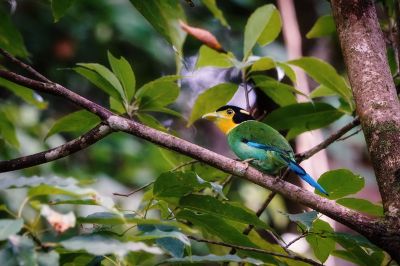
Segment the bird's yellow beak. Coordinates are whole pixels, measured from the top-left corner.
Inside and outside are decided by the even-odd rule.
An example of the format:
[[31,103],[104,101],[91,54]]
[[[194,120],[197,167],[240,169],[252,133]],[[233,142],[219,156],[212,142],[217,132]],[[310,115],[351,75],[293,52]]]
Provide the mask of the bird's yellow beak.
[[213,113],[208,113],[202,116],[203,119],[206,119],[212,121],[216,121],[219,117],[220,119],[220,115],[216,112],[211,112]]

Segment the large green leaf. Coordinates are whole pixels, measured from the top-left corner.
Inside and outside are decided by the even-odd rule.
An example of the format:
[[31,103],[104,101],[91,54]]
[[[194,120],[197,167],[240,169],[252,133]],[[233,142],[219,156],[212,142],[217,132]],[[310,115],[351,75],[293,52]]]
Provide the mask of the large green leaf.
[[33,187],[44,184],[52,186],[67,186],[65,187],[77,185],[77,180],[70,178],[62,178],[55,176],[49,177],[45,177],[33,176],[28,178],[26,177],[21,177],[7,176],[0,179],[0,190],[3,190],[13,188],[26,188]]
[[256,61],[251,65],[250,72],[261,71],[263,71],[271,69],[276,67],[276,62],[270,57],[262,57]]
[[[79,67],[74,67],[73,70],[87,79],[93,84],[97,87],[99,88],[119,102],[121,103],[123,102],[122,97],[119,91],[116,89],[114,87],[107,79],[97,72],[91,69],[87,68],[83,66],[77,66]],[[115,75],[114,78],[116,79]],[[121,89],[122,91],[122,86]]]
[[306,37],[310,39],[312,38],[316,38],[325,36],[329,36],[336,32],[336,28],[332,15],[326,15],[318,18],[318,19],[315,23],[311,29],[306,35]]
[[306,212],[295,214],[281,213],[287,216],[293,222],[299,222],[304,225],[307,229],[308,231],[312,226],[313,222],[317,219],[318,215],[318,212],[314,211],[308,211],[310,212]]
[[0,110],[0,139],[4,140],[9,144],[13,146],[18,148],[19,146],[19,142],[17,137],[16,130],[13,124],[4,112]]
[[315,220],[309,235],[306,236],[306,239],[312,248],[315,256],[322,262],[325,262],[331,253],[335,248],[335,241],[330,238],[325,237],[320,235],[320,233],[331,233],[334,231],[328,223],[324,221],[320,220]]
[[336,170],[328,171],[321,176],[318,181],[319,184],[324,187],[329,194],[328,199],[338,199],[349,195],[354,194],[361,190],[364,186],[365,182],[364,178],[351,172],[350,170],[346,169],[338,169]]
[[329,96],[333,96],[337,95],[335,91],[331,90],[330,88],[323,85],[321,85],[316,88],[310,93],[310,98],[325,97]]
[[371,215],[378,216],[383,216],[383,209],[382,205],[376,205],[369,201],[364,199],[352,198],[343,198],[336,200],[337,203],[351,209],[366,213]]
[[286,84],[280,82],[271,78],[264,76],[256,76],[252,79],[255,81],[257,87],[269,97],[276,103],[281,106],[286,106],[298,103],[297,102],[294,92],[295,93],[303,94],[300,91],[296,90],[293,86]]
[[262,121],[278,130],[290,130],[287,136],[288,139],[292,139],[297,135],[303,132],[324,127],[340,118],[343,114],[342,112],[328,104],[324,103],[300,103],[298,104],[288,105],[275,110]]
[[214,17],[218,19],[223,26],[228,27],[230,27],[229,26],[222,12],[218,7],[216,1],[217,0],[202,0],[202,2],[209,10],[214,16]]
[[125,255],[129,252],[134,252],[143,251],[154,254],[162,254],[162,251],[157,247],[151,247],[141,242],[122,242],[115,239],[103,236],[97,235],[86,235],[81,236],[76,236],[66,240],[59,242],[66,249],[75,251],[84,250],[89,253],[95,255],[100,255],[115,254],[121,257]]
[[140,104],[138,109],[147,109],[157,107],[163,107],[172,103],[175,101],[179,94],[179,88],[175,81],[180,78],[177,76],[166,76],[161,78],[160,78],[150,82],[142,86],[137,92],[135,96],[137,100]]
[[22,36],[11,20],[9,14],[0,7],[0,47],[7,51],[13,55],[19,57],[26,58],[28,55],[28,53],[25,46],[24,41]]
[[287,63],[297,66],[301,68],[310,76],[316,81],[321,84],[336,92],[340,96],[344,98],[349,104],[352,108],[354,105],[352,98],[352,93],[350,88],[346,81],[337,72],[331,65],[326,62],[314,57],[304,57],[299,59],[290,61]]
[[269,228],[269,226],[258,218],[254,212],[250,210],[238,203],[232,203],[225,201],[221,201],[212,196],[204,195],[189,195],[180,199],[179,204],[180,207],[192,210],[193,211],[206,213],[218,216],[221,218],[227,219],[239,222],[241,223],[250,224],[260,228]]
[[242,263],[252,265],[264,265],[264,262],[251,258],[242,258],[236,255],[228,255],[220,256],[212,254],[208,254],[210,255],[200,256],[194,255],[181,258],[172,258],[165,260],[166,263],[171,264],[188,264],[195,263],[195,264],[199,263],[203,265],[209,265],[209,263],[215,263],[232,262],[240,264]]
[[108,51],[108,58],[111,68],[113,72],[119,80],[122,85],[123,88],[128,102],[130,102],[132,99],[134,95],[135,91],[136,81],[134,73],[131,66],[127,60],[123,57],[121,56],[119,59],[112,55],[112,53]]
[[16,95],[26,102],[35,106],[40,109],[45,109],[47,106],[47,102],[43,101],[43,100],[40,95],[28,88],[15,83],[14,83],[2,78],[0,78],[0,86],[1,86],[11,91]]
[[167,172],[160,175],[156,180],[153,187],[153,193],[155,197],[160,198],[179,198],[192,192],[200,190],[211,186],[207,183],[201,182],[198,178],[195,173],[191,172]]
[[205,45],[201,46],[201,47],[199,51],[199,55],[196,64],[196,69],[209,66],[223,68],[229,68],[235,65],[233,62],[234,58],[230,54],[226,54],[218,52],[213,49],[212,49]]
[[3,240],[7,239],[10,236],[16,234],[22,229],[24,221],[21,219],[0,219],[0,241]]
[[245,27],[244,38],[244,59],[247,59],[256,43],[260,44],[262,46],[266,45],[276,39],[279,34],[281,30],[281,18],[279,12],[273,4],[267,4],[255,10],[249,18]]
[[350,257],[344,258],[351,261],[356,263],[358,265],[362,265],[366,266],[373,265],[382,265],[382,262],[384,258],[384,253],[380,250],[373,252],[368,251],[360,246],[359,244],[351,239],[347,238],[337,237],[334,239],[349,253],[345,254]]
[[62,17],[64,16],[68,9],[74,2],[76,0],[51,0],[51,4],[54,20],[56,22]]
[[89,130],[95,126],[100,122],[100,118],[90,112],[86,110],[80,110],[67,115],[56,121],[47,134],[45,138],[47,138],[55,134],[62,132],[77,132],[81,133],[85,132]]
[[[189,221],[212,235],[217,237],[228,243],[250,247],[261,248],[251,241],[248,236],[242,234],[242,232],[222,218],[217,215],[204,214],[196,213],[188,210],[184,210],[179,212],[176,216],[177,219],[181,219]],[[244,255],[263,260],[265,262],[274,264],[279,261],[271,256],[254,252],[244,251],[239,251],[238,254],[242,256]]]
[[148,21],[157,31],[165,37],[168,42],[176,48],[180,54],[182,47],[186,34],[180,27],[179,20],[185,20],[184,12],[179,2],[175,0],[154,0],[150,1],[136,0],[129,0],[135,7]]
[[207,90],[199,95],[194,104],[191,115],[188,121],[188,127],[192,124],[203,115],[206,113],[215,111],[220,107],[226,104],[234,95],[238,88],[237,84],[227,83],[223,83],[215,86]]
[[12,235],[5,246],[0,252],[0,261],[2,265],[9,266],[32,265],[38,265],[37,259],[37,255],[35,252],[35,247],[33,242],[29,237],[25,236]]

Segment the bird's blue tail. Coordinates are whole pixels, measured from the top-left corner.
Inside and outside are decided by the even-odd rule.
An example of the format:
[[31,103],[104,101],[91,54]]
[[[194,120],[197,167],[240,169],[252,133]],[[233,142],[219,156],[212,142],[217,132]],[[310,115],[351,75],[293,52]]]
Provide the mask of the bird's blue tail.
[[313,187],[320,191],[322,193],[328,196],[329,195],[322,186],[318,183],[308,174],[306,172],[300,165],[295,162],[291,160],[290,159],[288,166],[290,169],[305,181]]

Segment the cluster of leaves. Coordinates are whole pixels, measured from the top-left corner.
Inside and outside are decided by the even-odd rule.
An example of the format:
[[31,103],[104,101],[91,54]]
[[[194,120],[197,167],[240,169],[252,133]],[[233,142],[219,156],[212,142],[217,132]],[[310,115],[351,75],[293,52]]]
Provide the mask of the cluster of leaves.
[[[166,151],[160,152],[176,168],[158,176],[143,196],[139,209],[123,210],[110,198],[102,196],[96,191],[72,179],[34,177],[26,178],[5,178],[1,180],[0,189],[11,193],[18,189],[27,196],[14,211],[4,204],[0,208],[6,219],[0,219],[0,240],[4,243],[0,252],[0,261],[7,261],[8,265],[52,265],[74,263],[78,265],[108,261],[112,263],[138,264],[210,262],[230,261],[256,264],[299,265],[300,262],[251,251],[237,250],[237,255],[226,255],[229,249],[208,245],[196,246],[188,239],[190,235],[219,240],[229,244],[261,249],[285,255],[286,251],[280,245],[270,243],[259,235],[255,230],[246,235],[241,232],[251,224],[259,231],[277,235],[273,229],[242,203],[229,200],[227,196],[230,190],[229,181],[231,177],[211,167],[198,163],[190,163],[188,158]],[[281,17],[275,6],[268,4],[259,8],[249,17],[244,31],[243,60],[237,59],[232,52],[222,53],[204,45],[200,49],[196,67],[238,68],[243,74],[244,82],[252,82],[280,107],[265,117],[264,122],[279,130],[288,131],[286,138],[291,139],[303,132],[324,127],[345,115],[353,115],[354,104],[348,83],[330,64],[316,58],[304,58],[283,62],[270,57],[262,57],[252,54],[256,47],[268,45],[277,38],[281,30]],[[96,63],[79,63],[73,70],[109,96],[109,107],[118,114],[128,116],[156,129],[167,130],[152,114],[159,113],[180,117],[179,113],[169,108],[179,95],[178,76],[165,76],[137,88],[135,75],[132,66],[124,57],[117,57],[108,52],[108,60],[110,68]],[[336,232],[314,212],[302,214],[286,214],[290,220],[299,223],[299,230],[306,238],[318,260],[324,263],[330,254],[361,265],[380,265],[386,259],[383,252],[363,238]],[[329,193],[329,198],[346,207],[375,216],[382,216],[382,207],[366,200],[349,197],[364,188],[364,179],[345,169],[326,172],[318,181]],[[180,54],[185,36],[179,25],[179,20],[185,20],[183,9],[178,1],[130,1]],[[239,88],[237,84],[223,83],[206,90],[198,96],[188,121],[189,126],[205,113],[214,110],[229,101]],[[58,120],[47,133],[47,137],[62,132],[85,132],[101,121],[88,111],[77,111]],[[303,95],[311,100],[306,103],[297,103],[296,94],[303,94],[295,88],[296,76],[291,66],[301,67],[319,86],[309,95]],[[43,109],[47,105],[30,90],[0,78],[0,84],[27,102]],[[11,145],[18,146],[18,141],[10,113],[5,108],[0,116],[0,135]],[[308,35],[309,38],[323,36],[332,32],[331,18],[326,17],[319,19]],[[16,31],[9,33],[13,38],[0,39],[0,45],[16,55],[27,56],[22,41],[16,41],[11,48],[3,41],[17,38]],[[52,8],[55,22],[62,17],[74,1],[52,0]],[[224,26],[228,24],[214,1],[202,0],[204,4]],[[262,74],[271,68],[283,73],[290,82],[285,83]],[[96,206],[102,209],[85,216],[79,216],[80,206]],[[339,103],[337,108],[323,101],[313,102],[315,98],[335,96]],[[94,226],[80,232],[77,224]],[[63,206],[68,206],[74,213],[64,214]],[[33,219],[24,211],[28,207],[34,212]],[[336,250],[336,243],[342,248]],[[8,20],[8,15],[1,18]]]

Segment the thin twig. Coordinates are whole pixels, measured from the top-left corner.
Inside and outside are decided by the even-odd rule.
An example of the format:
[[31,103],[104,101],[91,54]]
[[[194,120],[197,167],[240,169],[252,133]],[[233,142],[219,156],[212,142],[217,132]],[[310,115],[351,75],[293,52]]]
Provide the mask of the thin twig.
[[130,192],[125,194],[123,193],[113,193],[114,196],[131,197],[130,196],[148,187],[154,183],[155,182],[151,182],[147,184],[134,190]]
[[52,81],[51,81],[37,71],[32,67],[19,60],[6,51],[1,48],[0,49],[0,54],[1,54],[9,60],[17,65],[21,67],[30,73],[39,80],[46,83],[52,83]]
[[297,161],[299,162],[305,160],[309,158],[321,150],[324,149],[334,142],[336,141],[349,131],[360,124],[360,122],[359,118],[355,118],[354,120],[344,126],[336,132],[331,135],[321,143],[307,151],[302,153],[296,154]]
[[306,237],[309,233],[307,232],[306,232],[302,233],[302,234],[291,241],[285,246],[286,249],[290,247],[292,244],[296,242],[302,238]]
[[275,252],[272,252],[268,251],[258,248],[242,246],[223,242],[204,239],[199,238],[194,236],[189,236],[187,237],[191,239],[198,242],[202,242],[210,244],[223,246],[233,248],[239,250],[249,251],[266,254],[269,255],[279,257],[295,260],[300,261],[307,263],[311,265],[315,265],[322,266],[322,264],[310,259],[294,254],[287,255]]
[[339,141],[343,141],[357,134],[363,130],[360,128],[358,129],[354,132],[350,134],[347,136],[342,137],[336,140]]
[[242,78],[243,86],[245,87],[243,87],[245,94],[246,106],[246,110],[249,111],[250,111],[250,105],[249,96],[249,92],[247,88],[247,83],[245,70],[242,70]]
[[173,172],[179,170],[179,169],[184,167],[190,165],[197,163],[200,163],[200,161],[196,160],[192,160],[187,162],[186,162],[177,166],[171,170]]
[[102,123],[97,126],[81,136],[55,148],[44,151],[34,154],[13,159],[5,161],[0,161],[0,173],[5,172],[12,171],[38,165],[59,159],[67,156],[84,149],[95,143],[110,134],[113,130],[107,125]]

